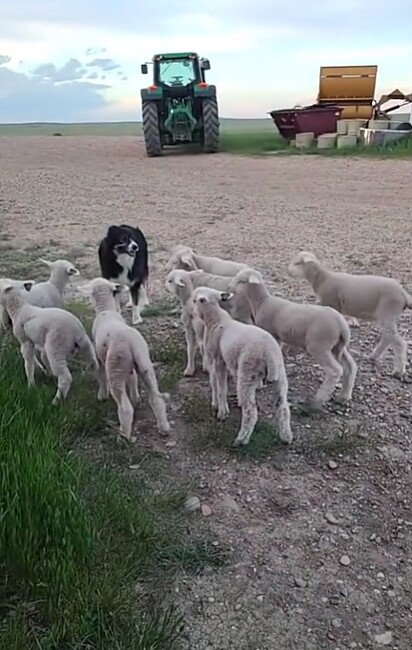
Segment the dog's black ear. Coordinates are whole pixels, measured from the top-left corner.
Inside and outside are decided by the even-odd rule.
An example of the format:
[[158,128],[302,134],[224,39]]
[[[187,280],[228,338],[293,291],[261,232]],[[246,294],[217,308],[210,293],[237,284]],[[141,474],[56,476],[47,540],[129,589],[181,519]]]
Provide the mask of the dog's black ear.
[[109,239],[113,239],[117,237],[115,236],[118,236],[120,228],[118,227],[120,226],[112,225],[108,228],[106,237]]

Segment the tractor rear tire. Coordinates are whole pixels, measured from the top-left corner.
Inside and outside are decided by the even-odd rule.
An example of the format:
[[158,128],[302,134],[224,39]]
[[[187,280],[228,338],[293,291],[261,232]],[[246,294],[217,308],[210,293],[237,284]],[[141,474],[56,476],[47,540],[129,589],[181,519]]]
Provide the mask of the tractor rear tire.
[[203,146],[206,153],[214,153],[218,151],[219,147],[219,122],[218,105],[216,99],[205,99],[202,104],[203,122],[204,142]]
[[162,148],[157,102],[151,101],[142,101],[142,114],[143,132],[145,140],[146,152],[149,157],[161,156]]

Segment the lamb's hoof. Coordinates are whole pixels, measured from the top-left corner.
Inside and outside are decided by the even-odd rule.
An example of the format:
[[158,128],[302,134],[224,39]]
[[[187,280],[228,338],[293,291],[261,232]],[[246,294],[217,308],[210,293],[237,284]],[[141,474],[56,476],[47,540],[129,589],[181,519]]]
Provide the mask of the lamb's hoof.
[[371,354],[364,356],[365,360],[375,365],[376,365],[381,357],[376,357],[372,352]]
[[299,402],[299,408],[302,413],[311,414],[317,414],[324,413],[325,411],[323,403],[317,400],[311,400],[307,401]]
[[119,432],[119,433],[117,436],[117,442],[126,441],[130,443],[132,443],[136,442],[137,437],[130,435],[128,435],[123,432]]
[[141,316],[138,317],[133,317],[132,320],[132,325],[138,325],[144,322]]
[[183,373],[183,375],[186,377],[192,377],[195,373],[195,369],[191,367],[186,367]]
[[292,432],[288,431],[290,432],[281,433],[279,434],[279,438],[282,443],[290,445],[293,441],[293,436]]
[[404,379],[405,375],[405,371],[398,370],[394,369],[392,373],[392,377],[398,379],[402,381]]
[[218,409],[217,414],[217,419],[222,420],[222,421],[227,419],[229,416],[229,409],[228,407],[221,410]]
[[159,428],[159,433],[164,437],[165,437],[169,436],[171,429],[170,425],[168,424],[167,426]]
[[108,395],[99,391],[97,397],[98,401],[104,401],[108,399]]
[[348,405],[352,398],[352,396],[350,396],[343,394],[337,394],[334,399],[335,402],[342,406],[348,406]]
[[236,438],[234,442],[232,444],[233,447],[237,448],[243,446],[245,446],[247,443],[242,439],[240,439]]

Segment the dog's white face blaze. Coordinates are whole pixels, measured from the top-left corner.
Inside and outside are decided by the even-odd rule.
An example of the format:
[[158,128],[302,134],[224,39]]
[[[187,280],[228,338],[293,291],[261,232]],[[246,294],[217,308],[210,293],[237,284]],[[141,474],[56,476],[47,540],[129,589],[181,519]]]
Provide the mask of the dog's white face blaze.
[[130,286],[130,281],[127,276],[130,271],[132,270],[135,258],[126,253],[121,253],[123,254],[117,255],[117,260],[118,264],[123,268],[117,279],[112,280],[125,285]]
[[129,255],[130,256],[135,257],[135,256],[139,249],[139,245],[132,239],[129,243],[127,247],[127,251]]

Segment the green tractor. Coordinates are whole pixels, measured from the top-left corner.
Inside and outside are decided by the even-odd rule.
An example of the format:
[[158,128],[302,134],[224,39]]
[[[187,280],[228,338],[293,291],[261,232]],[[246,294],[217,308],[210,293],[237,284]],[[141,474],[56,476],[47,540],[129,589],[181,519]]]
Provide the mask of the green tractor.
[[[185,53],[174,53],[158,54],[153,57],[153,84],[141,90],[143,131],[145,140],[147,155],[151,157],[161,155],[163,147],[191,143],[202,145],[206,153],[218,152],[219,140],[219,119],[216,86],[207,84],[205,80],[205,71],[210,69],[209,59],[200,58],[195,52]],[[142,74],[148,74],[148,63],[140,65]]]

